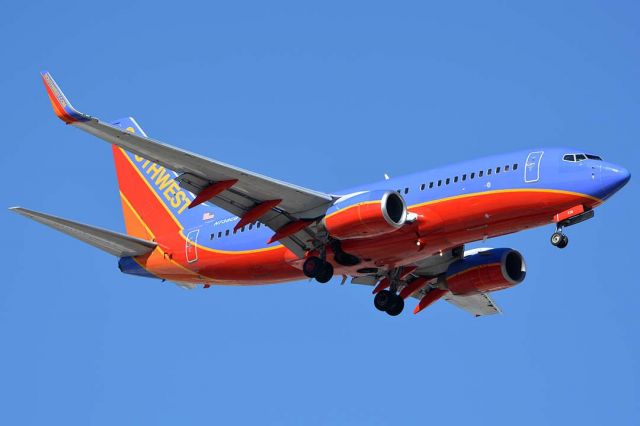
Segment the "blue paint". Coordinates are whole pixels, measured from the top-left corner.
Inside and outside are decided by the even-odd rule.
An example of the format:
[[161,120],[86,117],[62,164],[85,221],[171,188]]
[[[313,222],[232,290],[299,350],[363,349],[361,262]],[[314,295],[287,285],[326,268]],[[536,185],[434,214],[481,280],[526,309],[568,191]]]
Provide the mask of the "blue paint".
[[[585,151],[572,148],[535,148],[527,150],[482,158],[348,189],[336,192],[338,196],[363,191],[373,191],[377,194],[387,190],[399,191],[409,206],[465,194],[477,194],[499,190],[532,189],[570,191],[604,200],[610,197],[629,181],[630,175],[626,169],[605,161],[587,160],[576,162],[562,161],[563,156],[568,153],[579,153]],[[186,231],[196,228],[201,228],[199,244],[210,249],[229,251],[241,251],[268,247],[266,242],[274,232],[263,225],[259,229],[254,225],[250,231],[247,225],[244,231],[233,232],[237,217],[215,206],[204,204],[191,210],[185,210],[179,218]],[[542,153],[536,182],[526,182],[527,174],[531,177],[531,167],[527,167],[527,158],[532,153]],[[360,201],[371,198],[369,192],[355,197],[347,202]],[[211,213],[215,220],[202,220],[204,213]],[[335,211],[337,207],[332,207],[329,212]],[[223,236],[218,238],[218,232]]]
[[158,278],[139,265],[132,257],[121,257],[118,262],[118,267],[122,273],[143,277],[154,278]]

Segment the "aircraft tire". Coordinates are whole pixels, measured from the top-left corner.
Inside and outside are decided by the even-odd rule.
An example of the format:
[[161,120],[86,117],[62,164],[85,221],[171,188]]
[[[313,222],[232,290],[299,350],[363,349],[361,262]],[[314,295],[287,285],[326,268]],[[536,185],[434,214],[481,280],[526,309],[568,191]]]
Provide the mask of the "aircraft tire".
[[303,267],[303,272],[307,277],[312,278],[316,278],[322,271],[324,262],[318,257],[312,256],[305,260]]
[[330,262],[324,262],[320,271],[316,276],[315,279],[320,283],[325,283],[329,281],[333,277],[334,269]]
[[555,232],[551,237],[550,241],[553,246],[560,247],[563,241],[566,236],[559,232]]
[[567,236],[563,234],[562,239],[558,245],[556,246],[561,249],[567,247],[569,240]]
[[393,298],[393,294],[388,290],[382,290],[375,295],[374,300],[374,306],[379,310],[385,312],[391,304]]
[[396,316],[398,315],[403,311],[404,307],[404,300],[401,296],[397,295],[393,295],[392,303],[386,311],[388,315],[392,316]]

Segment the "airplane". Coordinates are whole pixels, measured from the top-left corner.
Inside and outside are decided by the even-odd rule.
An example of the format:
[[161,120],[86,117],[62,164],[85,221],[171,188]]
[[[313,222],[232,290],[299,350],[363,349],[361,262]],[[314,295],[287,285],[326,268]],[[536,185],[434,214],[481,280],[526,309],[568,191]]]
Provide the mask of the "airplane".
[[111,143],[125,223],[126,235],[20,207],[10,209],[116,256],[121,273],[173,282],[188,289],[216,285],[257,285],[311,279],[323,284],[335,277],[373,287],[374,307],[394,317],[403,311],[406,298],[418,299],[414,314],[442,299],[478,317],[502,312],[488,294],[520,284],[527,274],[523,256],[512,248],[486,248],[466,250],[464,245],[549,224],[556,225],[550,243],[561,249],[569,244],[564,229],[594,217],[594,210],[631,180],[629,171],[585,150],[558,147],[538,148],[487,157],[403,176],[329,193],[309,189],[213,160],[149,138],[132,116],[105,123],[74,108],[47,71],[41,75],[55,113],[63,122]]

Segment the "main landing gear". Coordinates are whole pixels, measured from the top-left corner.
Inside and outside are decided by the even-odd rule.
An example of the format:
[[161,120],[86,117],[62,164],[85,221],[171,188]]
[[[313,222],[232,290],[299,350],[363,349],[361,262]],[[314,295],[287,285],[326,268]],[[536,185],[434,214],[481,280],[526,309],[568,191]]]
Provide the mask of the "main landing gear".
[[395,292],[388,290],[382,290],[375,295],[374,301],[374,305],[377,309],[386,313],[391,316],[396,316],[400,314],[403,310],[404,306],[404,299],[399,295]]
[[551,237],[551,244],[559,248],[565,248],[568,244],[569,240],[567,236],[563,233],[561,228],[559,228]]
[[333,277],[334,269],[332,265],[327,261],[320,258],[320,257],[314,256],[307,258],[303,265],[303,272],[307,277],[312,278],[321,283],[326,283]]

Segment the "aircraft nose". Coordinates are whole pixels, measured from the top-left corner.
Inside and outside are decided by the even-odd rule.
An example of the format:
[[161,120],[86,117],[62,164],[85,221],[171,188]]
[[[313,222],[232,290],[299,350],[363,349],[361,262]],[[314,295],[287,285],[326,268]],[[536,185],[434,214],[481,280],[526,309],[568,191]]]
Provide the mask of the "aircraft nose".
[[605,192],[609,197],[626,185],[630,179],[631,176],[629,171],[623,167],[612,164],[603,165],[602,170],[602,179]]

